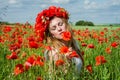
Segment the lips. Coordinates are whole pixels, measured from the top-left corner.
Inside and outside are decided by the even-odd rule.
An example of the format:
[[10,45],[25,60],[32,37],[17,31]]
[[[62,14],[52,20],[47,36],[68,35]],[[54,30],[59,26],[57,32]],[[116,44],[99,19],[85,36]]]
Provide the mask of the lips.
[[61,35],[63,32],[58,33]]

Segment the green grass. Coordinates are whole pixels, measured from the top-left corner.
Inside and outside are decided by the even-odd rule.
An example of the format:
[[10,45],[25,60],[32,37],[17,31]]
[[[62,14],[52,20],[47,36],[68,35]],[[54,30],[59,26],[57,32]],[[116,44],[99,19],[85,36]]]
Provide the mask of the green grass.
[[104,29],[102,28],[114,29],[119,28],[120,26],[111,26],[103,25],[105,26],[101,25],[97,25],[93,26],[72,26],[73,29],[84,29],[89,28],[90,30],[93,29]]
[[[33,33],[33,28],[24,28],[18,27],[19,30],[16,31],[20,33],[15,35],[17,36],[15,37],[10,36],[15,32],[15,27],[11,32],[5,33],[2,32],[4,31],[0,30],[0,35],[4,41],[4,43],[0,42],[0,65],[1,63],[0,70],[0,80],[37,80],[37,76],[38,78],[39,76],[43,78],[43,80],[120,80],[120,40],[119,42],[120,36],[120,29],[117,29],[120,27],[114,27],[116,26],[111,27],[103,26],[96,26],[92,27],[84,26],[73,26],[74,29],[79,30],[80,28],[81,32],[78,36],[78,34],[74,34],[76,35],[75,37],[76,39],[80,38],[82,40],[78,40],[81,51],[84,51],[84,67],[81,72],[81,74],[80,76],[76,76],[76,74],[72,72],[74,72],[74,66],[72,66],[68,69],[69,73],[65,74],[62,72],[62,68],[64,67],[61,67],[56,70],[56,68],[52,69],[57,73],[50,73],[48,69],[48,63],[45,63],[45,66],[41,67],[42,66],[32,66],[28,71],[24,71],[24,72],[16,76],[14,74],[15,65],[18,64],[23,64],[24,66],[24,62],[28,59],[27,58],[33,54],[35,54],[38,56],[43,56],[43,52],[44,48],[32,49],[28,47],[25,47],[28,45],[27,40],[27,39],[30,35],[34,35],[35,38],[35,35],[30,33]],[[20,59],[14,60],[8,60],[6,57],[6,55],[10,55],[11,53],[11,51],[9,49],[9,45],[14,43],[17,42],[17,37],[20,36],[23,38],[24,45],[20,48],[20,53],[18,54],[19,58]],[[104,56],[107,62],[97,66],[95,65],[96,63],[95,58],[100,55]],[[82,45],[83,42],[87,44],[94,44],[95,48],[92,49],[87,47],[88,46],[84,47]],[[94,29],[97,34],[99,37],[99,38],[95,38],[91,37],[93,36],[92,30]],[[87,65],[91,65],[92,67],[92,73],[89,72],[86,68]],[[99,39],[100,38],[107,38],[108,40],[106,43],[103,39],[103,43],[99,43]],[[111,43],[116,42],[118,43],[117,47],[113,47],[112,48]],[[111,53],[106,53],[105,50],[108,46],[111,50]],[[26,57],[22,58],[21,57],[21,56],[24,51],[27,55]],[[100,33],[102,31],[106,34],[102,36],[100,36]],[[87,27],[90,32],[82,33],[85,32],[85,31]],[[108,31],[107,32],[103,29],[108,27]],[[26,30],[27,34],[22,35]],[[22,29],[24,31],[20,32],[18,31]],[[88,36],[82,36],[86,34],[89,34]],[[5,36],[5,34],[8,34],[9,36]]]

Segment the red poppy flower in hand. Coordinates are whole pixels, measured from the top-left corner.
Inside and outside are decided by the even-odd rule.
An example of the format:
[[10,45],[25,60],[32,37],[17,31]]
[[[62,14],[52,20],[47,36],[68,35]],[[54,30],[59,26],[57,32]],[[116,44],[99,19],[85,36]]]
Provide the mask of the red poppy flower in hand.
[[72,51],[72,52],[69,56],[69,58],[77,57],[78,59],[79,55],[75,52],[77,51]]
[[71,39],[71,33],[68,31],[62,33],[63,40],[68,41]]
[[60,52],[63,54],[65,54],[69,51],[67,46],[63,46],[60,48]]

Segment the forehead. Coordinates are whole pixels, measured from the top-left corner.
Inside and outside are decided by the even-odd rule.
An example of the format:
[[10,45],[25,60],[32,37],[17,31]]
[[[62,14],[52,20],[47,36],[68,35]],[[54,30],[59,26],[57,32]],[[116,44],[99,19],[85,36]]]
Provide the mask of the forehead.
[[62,19],[57,17],[53,18],[50,22],[50,27],[53,26],[57,25],[59,22],[62,22]]

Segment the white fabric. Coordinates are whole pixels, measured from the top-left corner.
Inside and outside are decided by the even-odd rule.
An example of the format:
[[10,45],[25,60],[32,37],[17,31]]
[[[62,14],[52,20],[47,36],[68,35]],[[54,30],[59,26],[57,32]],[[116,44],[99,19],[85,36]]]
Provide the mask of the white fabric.
[[81,58],[79,58],[73,57],[72,60],[73,63],[75,63],[75,67],[77,72],[80,73],[82,66],[83,65],[82,62]]

